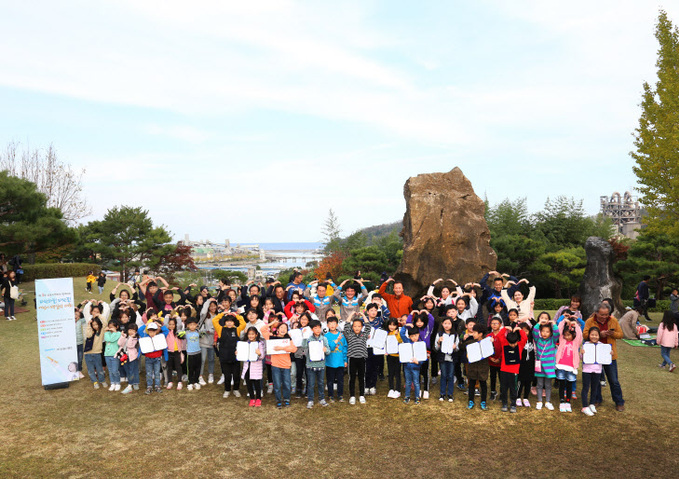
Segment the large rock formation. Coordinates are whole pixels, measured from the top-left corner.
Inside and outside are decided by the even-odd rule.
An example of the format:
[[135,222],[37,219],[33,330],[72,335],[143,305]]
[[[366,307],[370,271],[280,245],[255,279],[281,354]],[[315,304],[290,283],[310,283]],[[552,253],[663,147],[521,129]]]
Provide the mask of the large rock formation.
[[591,315],[602,300],[606,298],[612,298],[615,306],[613,314],[616,318],[620,318],[625,310],[621,300],[622,282],[613,274],[613,265],[615,258],[615,253],[609,242],[599,237],[589,237],[586,242],[585,247],[587,258],[586,268],[580,288],[580,294],[582,298],[581,310],[585,319]]
[[479,280],[482,275],[496,267],[497,257],[490,245],[490,233],[484,217],[485,203],[476,195],[470,182],[458,167],[446,173],[422,174],[408,179],[404,186],[404,196],[406,200],[406,212],[404,216],[402,235],[404,242],[403,257],[395,278],[403,281],[406,293],[418,299],[429,285],[438,278],[451,278],[461,284]]

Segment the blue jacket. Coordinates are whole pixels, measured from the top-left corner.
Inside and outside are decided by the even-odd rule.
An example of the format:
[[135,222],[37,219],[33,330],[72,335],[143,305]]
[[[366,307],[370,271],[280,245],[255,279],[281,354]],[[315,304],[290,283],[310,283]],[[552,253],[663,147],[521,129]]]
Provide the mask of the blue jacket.
[[347,355],[347,340],[339,330],[335,333],[328,332],[324,334],[328,341],[328,345],[330,353],[326,358],[326,367],[333,368],[343,367],[348,362]]
[[[145,330],[146,330],[146,325],[142,325],[138,330],[138,335],[140,338],[143,337],[148,337],[148,335]],[[169,329],[165,326],[161,326],[160,330],[165,336],[166,338],[169,333]],[[169,358],[168,353],[166,348],[164,351],[163,349],[163,357],[166,362]]]
[[[501,298],[500,293],[488,285],[489,273],[486,273],[483,277],[479,283],[483,289],[483,293],[479,302],[480,305],[487,304],[490,300],[497,301],[504,303]],[[508,289],[508,293],[511,299],[513,296],[515,291],[519,289],[519,285],[515,284]],[[518,283],[518,279],[515,277],[510,275],[509,280],[515,282],[513,283]]]
[[[400,331],[400,335],[402,339],[403,343],[414,343],[410,339],[407,333],[408,326],[403,326]],[[416,372],[420,370],[421,363],[416,364],[411,362],[412,363],[405,363],[404,368],[409,370],[416,371]]]

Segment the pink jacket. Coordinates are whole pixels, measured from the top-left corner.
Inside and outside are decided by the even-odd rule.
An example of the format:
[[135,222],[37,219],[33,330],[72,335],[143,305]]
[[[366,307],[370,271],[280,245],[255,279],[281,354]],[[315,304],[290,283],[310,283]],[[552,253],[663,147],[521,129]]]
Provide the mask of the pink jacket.
[[186,351],[186,339],[177,339],[171,330],[166,337],[166,341],[168,346],[167,349],[168,353],[175,351],[175,341],[177,344],[177,351],[179,352]]
[[679,329],[676,325],[672,331],[669,331],[665,328],[663,323],[661,323],[658,328],[656,342],[660,346],[672,348],[679,347]]
[[139,355],[139,353],[136,347],[138,341],[137,337],[132,338],[125,336],[121,335],[118,341],[119,346],[127,349],[128,360],[133,361],[137,359]]
[[262,354],[258,360],[253,362],[242,362],[242,370],[241,377],[244,379],[247,371],[250,370],[249,378],[254,380],[257,379],[262,379],[263,375],[263,367],[264,359],[266,352],[265,347],[265,343],[262,339],[259,344],[259,349]]
[[559,325],[559,343],[556,355],[556,365],[558,366],[567,348],[572,350],[573,362],[573,367],[576,373],[579,367],[580,357],[579,352],[582,341],[582,332],[580,326],[576,324],[576,337],[571,341],[566,341],[563,337],[563,331],[568,321],[562,321]]

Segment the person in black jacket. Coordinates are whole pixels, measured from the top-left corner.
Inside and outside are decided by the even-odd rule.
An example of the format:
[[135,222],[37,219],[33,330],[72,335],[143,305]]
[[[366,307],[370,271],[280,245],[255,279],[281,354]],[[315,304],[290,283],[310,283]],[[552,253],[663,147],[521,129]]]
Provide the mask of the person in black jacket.
[[17,319],[14,317],[15,309],[15,299],[11,297],[11,290],[13,286],[17,286],[18,282],[16,279],[16,275],[15,271],[10,271],[7,275],[2,282],[3,298],[5,306],[5,316],[8,321],[13,321]]
[[221,328],[218,332],[219,337],[218,341],[219,359],[222,371],[224,375],[224,385],[225,391],[222,397],[226,398],[230,395],[231,389],[231,383],[233,379],[234,396],[240,397],[239,387],[240,383],[240,362],[237,360],[236,353],[237,344],[239,340],[239,330],[240,322],[235,313],[229,312],[222,317],[219,321]]
[[652,321],[648,314],[648,308],[647,304],[650,296],[648,283],[649,283],[651,277],[647,274],[639,284],[637,288],[634,300],[634,304],[635,308],[640,310],[640,314],[644,316],[647,321]]

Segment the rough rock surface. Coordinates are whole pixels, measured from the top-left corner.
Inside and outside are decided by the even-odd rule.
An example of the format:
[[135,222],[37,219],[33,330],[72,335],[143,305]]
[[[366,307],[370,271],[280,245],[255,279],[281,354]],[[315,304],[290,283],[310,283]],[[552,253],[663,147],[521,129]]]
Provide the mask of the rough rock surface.
[[485,203],[476,195],[470,182],[458,167],[446,173],[422,174],[408,179],[403,187],[407,206],[401,234],[404,240],[403,257],[396,275],[404,284],[406,294],[411,295],[416,303],[429,285],[438,278],[451,278],[461,284],[478,280],[487,272],[496,268],[497,257],[490,245],[490,232],[484,217]]
[[587,258],[586,268],[580,288],[580,294],[582,298],[581,310],[585,319],[589,317],[604,298],[612,298],[615,306],[613,314],[616,318],[621,318],[625,310],[621,300],[622,282],[613,274],[613,265],[615,258],[615,253],[608,241],[599,237],[589,237],[586,242],[585,247]]

